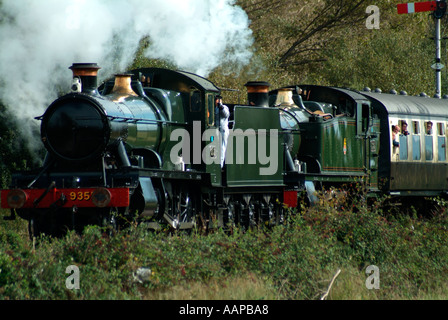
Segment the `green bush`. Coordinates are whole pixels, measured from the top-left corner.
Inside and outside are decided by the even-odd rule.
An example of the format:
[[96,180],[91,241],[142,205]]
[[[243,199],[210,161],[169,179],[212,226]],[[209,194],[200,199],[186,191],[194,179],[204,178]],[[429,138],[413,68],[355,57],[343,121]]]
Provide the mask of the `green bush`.
[[[420,218],[410,215],[386,213],[382,204],[368,206],[362,202],[333,199],[290,215],[285,224],[271,229],[257,228],[244,231],[234,228],[231,233],[220,230],[204,235],[198,231],[188,235],[181,233],[168,234],[147,231],[142,225],[108,236],[100,227],[87,227],[83,235],[72,232],[59,239],[42,238],[33,243],[27,237],[26,224],[19,220],[15,222],[0,221],[0,299],[144,299],[148,297],[165,297],[171,289],[201,287],[213,290],[213,297],[217,296],[216,290],[242,278],[257,279],[265,283],[266,297],[278,299],[319,299],[338,269],[342,270],[329,297],[337,299],[405,299],[448,298],[448,293],[444,286],[447,280],[448,252],[446,241],[448,234],[448,220],[444,210],[440,210],[429,217]],[[379,267],[381,284],[380,290],[369,290],[365,288],[366,269],[370,264]],[[68,290],[64,284],[67,278],[66,267],[76,264],[80,271],[80,290]],[[136,273],[141,268],[151,269],[150,276],[142,280],[137,280]],[[237,296],[252,296],[244,291]]]

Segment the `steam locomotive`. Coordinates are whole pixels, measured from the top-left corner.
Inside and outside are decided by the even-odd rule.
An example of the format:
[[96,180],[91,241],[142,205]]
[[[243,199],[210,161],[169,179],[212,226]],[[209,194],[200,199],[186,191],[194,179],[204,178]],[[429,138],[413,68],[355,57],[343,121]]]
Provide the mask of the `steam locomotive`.
[[[75,64],[70,67],[73,72],[73,91],[56,99],[38,119],[41,123],[41,138],[47,152],[41,168],[13,174],[10,188],[1,192],[1,207],[11,209],[10,220],[17,215],[29,221],[30,236],[34,237],[43,234],[58,236],[69,230],[81,231],[88,223],[115,228],[134,218],[154,229],[167,227],[178,230],[200,227],[205,228],[237,224],[247,227],[260,224],[273,225],[283,222],[286,207],[297,208],[302,197],[312,204],[317,201],[315,190],[331,186],[340,186],[353,181],[361,182],[368,195],[390,194],[397,197],[434,196],[445,195],[447,188],[446,126],[448,122],[448,100],[367,91],[361,92],[333,87],[306,85],[286,87],[270,91],[269,82],[247,82],[247,105],[227,104],[230,110],[230,131],[224,166],[220,164],[221,141],[215,109],[215,98],[221,90],[207,79],[191,73],[158,68],[142,68],[120,74],[98,86],[98,64]],[[410,133],[399,135],[399,147],[392,145],[392,125],[400,126],[409,123]],[[423,129],[429,122],[435,124],[432,133]]]

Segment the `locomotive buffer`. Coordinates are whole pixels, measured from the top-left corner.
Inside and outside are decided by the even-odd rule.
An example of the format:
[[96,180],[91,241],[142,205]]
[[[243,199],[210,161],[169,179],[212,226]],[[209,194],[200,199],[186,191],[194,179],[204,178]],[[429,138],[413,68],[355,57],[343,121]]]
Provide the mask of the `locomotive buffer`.
[[438,1],[427,1],[423,2],[409,3],[397,4],[397,10],[398,14],[404,14],[420,12],[431,12],[435,19],[435,42],[436,52],[435,63],[430,67],[435,69],[436,75],[436,89],[435,98],[441,98],[441,69],[445,67],[441,62],[441,19],[445,16],[446,12],[447,6],[446,0],[440,0]]

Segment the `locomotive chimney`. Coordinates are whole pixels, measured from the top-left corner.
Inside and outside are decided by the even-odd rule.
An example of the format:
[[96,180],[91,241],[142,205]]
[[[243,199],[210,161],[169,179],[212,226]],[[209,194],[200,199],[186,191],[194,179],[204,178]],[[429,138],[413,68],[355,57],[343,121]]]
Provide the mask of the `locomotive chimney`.
[[247,87],[248,97],[248,104],[256,106],[269,107],[269,96],[268,94],[270,85],[268,82],[254,81],[250,81],[252,82],[248,82],[244,85]]
[[73,73],[73,81],[72,90],[76,92],[81,92],[91,94],[98,94],[97,87],[97,75],[100,68],[96,63],[75,63],[68,69],[71,69]]

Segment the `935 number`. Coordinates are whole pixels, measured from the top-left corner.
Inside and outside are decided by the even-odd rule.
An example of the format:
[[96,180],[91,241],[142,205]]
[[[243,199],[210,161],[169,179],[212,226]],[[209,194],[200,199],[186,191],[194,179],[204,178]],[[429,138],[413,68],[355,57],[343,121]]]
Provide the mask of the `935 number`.
[[73,201],[77,200],[80,201],[87,201],[91,199],[91,192],[89,191],[81,191],[77,192],[70,192],[70,200]]

